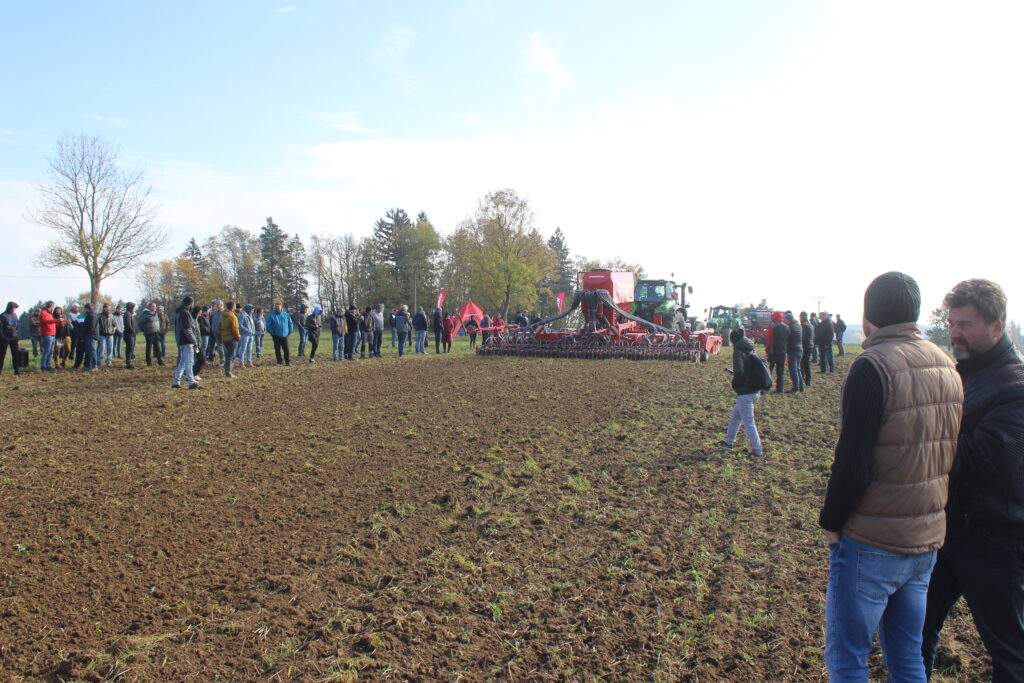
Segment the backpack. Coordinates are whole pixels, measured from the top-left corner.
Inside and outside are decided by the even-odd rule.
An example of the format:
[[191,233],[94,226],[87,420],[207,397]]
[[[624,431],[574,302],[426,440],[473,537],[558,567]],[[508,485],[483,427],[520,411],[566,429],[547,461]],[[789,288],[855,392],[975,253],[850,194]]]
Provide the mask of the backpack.
[[755,353],[748,354],[750,358],[749,362],[752,367],[748,373],[748,380],[752,388],[762,391],[770,390],[773,384],[771,374],[768,365],[765,360]]

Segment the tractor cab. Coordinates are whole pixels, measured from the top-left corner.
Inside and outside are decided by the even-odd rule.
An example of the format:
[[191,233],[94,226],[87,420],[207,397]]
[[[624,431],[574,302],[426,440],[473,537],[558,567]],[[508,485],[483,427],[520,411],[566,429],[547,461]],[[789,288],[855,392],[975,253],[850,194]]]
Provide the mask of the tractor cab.
[[686,292],[692,293],[692,287],[687,288],[686,284],[678,285],[672,280],[641,280],[636,283],[632,314],[668,328],[681,331],[688,328],[685,297]]

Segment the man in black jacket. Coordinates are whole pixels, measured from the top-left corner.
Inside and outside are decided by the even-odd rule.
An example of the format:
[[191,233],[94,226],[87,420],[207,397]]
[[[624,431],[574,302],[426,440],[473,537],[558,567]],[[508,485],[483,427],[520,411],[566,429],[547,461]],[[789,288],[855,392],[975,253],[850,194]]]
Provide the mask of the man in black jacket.
[[345,324],[344,355],[345,359],[350,361],[354,360],[355,338],[359,328],[359,324],[360,320],[357,307],[353,303],[345,313]]
[[811,385],[812,378],[811,367],[811,356],[814,342],[813,341],[814,330],[809,321],[807,312],[800,312],[800,321],[802,345],[803,354],[802,354],[800,367],[805,387]]
[[804,386],[802,370],[802,358],[803,352],[802,329],[800,324],[795,318],[791,310],[785,313],[785,321],[790,329],[787,341],[787,359],[792,387],[788,393],[796,393],[804,391]]
[[431,327],[431,331],[433,332],[435,343],[435,353],[440,355],[441,351],[440,345],[441,343],[441,337],[443,330],[443,315],[440,308],[436,308],[432,316]]
[[837,350],[837,354],[840,358],[845,355],[845,350],[843,342],[843,337],[847,327],[845,322],[841,318],[840,314],[836,313],[835,316],[835,321],[833,325],[835,336],[835,342]]
[[784,314],[780,311],[773,312],[772,336],[768,353],[768,359],[771,363],[776,376],[776,393],[783,393],[785,365],[788,351],[788,341],[790,329],[784,320]]
[[133,302],[128,302],[122,317],[123,323],[123,338],[125,350],[125,360],[127,369],[133,369],[134,366],[132,362],[135,357],[135,349],[137,333],[137,329],[135,311],[137,305]]
[[945,298],[952,349],[964,387],[963,415],[954,466],[950,476],[946,541],[940,552],[929,584],[923,646],[924,663],[930,675],[943,621],[962,594],[966,598],[975,624],[992,659],[993,681],[1024,681],[1024,363],[1005,333],[1006,296],[998,284],[985,280],[970,280],[959,283]]
[[834,329],[829,314],[823,311],[819,316],[819,322],[815,332],[815,344],[817,348],[820,361],[820,374],[824,374],[827,366],[829,374],[834,373],[835,367],[832,346],[834,339]]

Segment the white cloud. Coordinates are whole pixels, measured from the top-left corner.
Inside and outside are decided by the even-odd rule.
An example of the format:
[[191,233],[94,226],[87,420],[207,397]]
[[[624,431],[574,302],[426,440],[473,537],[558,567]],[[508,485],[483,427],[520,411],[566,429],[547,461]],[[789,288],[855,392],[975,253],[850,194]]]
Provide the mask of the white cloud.
[[418,91],[422,86],[420,78],[415,74],[409,66],[407,57],[412,48],[415,34],[411,29],[403,27],[394,27],[381,38],[373,57],[387,69],[395,86],[400,92],[408,94]]
[[524,50],[522,56],[524,66],[528,74],[539,74],[545,81],[551,94],[556,94],[570,82],[570,74],[562,63],[558,49],[553,45],[558,36],[546,35],[536,28],[532,33],[529,43]]
[[278,10],[278,13],[286,13],[290,12],[295,11],[296,7],[289,5],[283,7]]
[[336,130],[361,134],[366,135],[378,135],[376,131],[365,126],[360,123],[358,113],[353,111],[332,112],[320,112],[312,114],[315,119]]

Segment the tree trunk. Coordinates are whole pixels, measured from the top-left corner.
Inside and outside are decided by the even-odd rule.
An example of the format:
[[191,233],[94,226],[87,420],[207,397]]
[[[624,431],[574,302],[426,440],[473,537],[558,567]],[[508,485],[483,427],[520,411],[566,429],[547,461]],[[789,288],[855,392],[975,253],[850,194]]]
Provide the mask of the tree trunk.
[[99,302],[100,296],[100,282],[91,276],[90,277],[90,296],[92,305],[95,310]]

